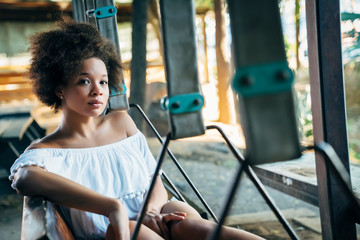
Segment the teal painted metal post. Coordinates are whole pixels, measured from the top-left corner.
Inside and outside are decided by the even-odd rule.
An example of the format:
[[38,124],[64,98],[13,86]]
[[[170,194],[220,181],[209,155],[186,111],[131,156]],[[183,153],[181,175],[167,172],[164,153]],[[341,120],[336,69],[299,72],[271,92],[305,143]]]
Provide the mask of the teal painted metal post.
[[240,114],[241,122],[244,132],[246,144],[246,154],[251,160],[251,164],[255,164],[294,159],[301,156],[292,91],[293,75],[287,64],[278,5],[277,0],[240,1],[228,0],[232,34],[234,58],[236,74],[233,80],[233,86],[239,97]]
[[[195,25],[195,12],[193,0],[160,0],[160,5],[162,32],[164,51],[164,61],[169,100],[176,98],[180,99],[179,95],[201,93],[198,74],[196,38]],[[178,114],[168,110],[171,129],[171,137],[175,139],[200,135],[204,134],[205,130],[202,117],[201,108],[196,111],[186,112]],[[184,103],[179,100],[177,109],[181,109]]]

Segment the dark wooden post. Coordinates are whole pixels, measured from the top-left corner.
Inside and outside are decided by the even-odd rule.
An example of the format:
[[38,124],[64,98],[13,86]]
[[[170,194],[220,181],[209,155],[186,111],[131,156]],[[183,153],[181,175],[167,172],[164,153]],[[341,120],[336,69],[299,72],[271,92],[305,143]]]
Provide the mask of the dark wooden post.
[[[309,52],[309,66],[312,103],[314,142],[324,141],[327,142],[332,146],[339,156],[347,170],[349,170],[349,164],[345,102],[341,42],[340,19],[340,11],[339,0],[306,0],[306,7],[307,29]],[[353,214],[351,210],[351,206],[350,201],[347,197],[333,170],[324,160],[320,154],[316,154],[316,165],[318,185],[319,203],[321,219],[323,239],[356,239],[356,232]]]

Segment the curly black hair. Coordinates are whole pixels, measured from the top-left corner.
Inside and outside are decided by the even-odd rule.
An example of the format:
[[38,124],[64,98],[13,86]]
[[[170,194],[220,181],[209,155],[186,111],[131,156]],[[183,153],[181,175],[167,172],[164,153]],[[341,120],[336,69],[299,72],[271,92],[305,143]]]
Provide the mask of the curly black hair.
[[96,27],[86,23],[78,23],[72,20],[66,19],[56,23],[55,29],[46,32],[38,33],[30,37],[30,45],[29,49],[32,56],[30,68],[30,77],[33,81],[34,92],[42,102],[48,106],[52,107],[57,111],[61,106],[61,100],[57,97],[55,93],[58,88],[62,86],[66,86],[69,79],[79,74],[84,60],[92,57],[96,57],[102,60],[105,64],[108,74],[109,87],[117,91],[121,91],[122,73],[121,61],[115,45],[107,39],[102,38]]

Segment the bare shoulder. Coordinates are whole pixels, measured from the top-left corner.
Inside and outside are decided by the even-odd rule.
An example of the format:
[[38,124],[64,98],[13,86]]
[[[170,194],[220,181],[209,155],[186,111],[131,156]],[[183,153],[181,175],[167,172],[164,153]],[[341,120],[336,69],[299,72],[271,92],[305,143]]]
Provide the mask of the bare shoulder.
[[108,116],[114,129],[123,129],[126,131],[127,135],[127,136],[131,136],[137,133],[137,128],[134,122],[130,116],[126,111],[116,111],[109,113]]
[[27,150],[35,149],[46,148],[58,148],[59,146],[56,141],[53,135],[48,135],[41,139],[36,140],[29,145],[26,149]]
[[25,151],[28,150],[43,148],[44,148],[43,144],[38,141],[40,140],[36,140],[30,144],[26,149]]

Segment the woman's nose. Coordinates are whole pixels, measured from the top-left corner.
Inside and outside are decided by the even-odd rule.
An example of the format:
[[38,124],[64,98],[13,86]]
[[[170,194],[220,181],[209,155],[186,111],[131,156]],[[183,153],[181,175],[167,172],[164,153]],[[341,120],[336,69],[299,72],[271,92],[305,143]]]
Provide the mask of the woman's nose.
[[99,85],[95,84],[91,92],[91,95],[96,96],[101,95],[99,96],[103,95],[103,93],[102,89]]

